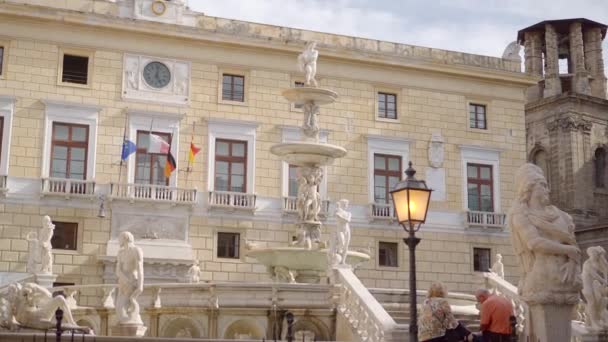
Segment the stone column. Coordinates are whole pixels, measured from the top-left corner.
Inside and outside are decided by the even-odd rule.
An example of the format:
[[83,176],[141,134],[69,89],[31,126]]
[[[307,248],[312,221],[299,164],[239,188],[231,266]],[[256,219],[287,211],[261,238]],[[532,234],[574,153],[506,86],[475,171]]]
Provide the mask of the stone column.
[[574,305],[562,304],[538,304],[538,305],[529,305],[532,329],[530,341],[540,341],[544,342],[555,341],[570,341],[570,336],[572,336],[572,331],[570,322],[572,321],[572,314]]
[[562,91],[561,86],[561,81],[559,77],[558,38],[558,36],[554,27],[550,24],[545,24],[545,86],[543,96],[545,98],[561,94]]
[[576,93],[590,95],[590,91],[588,75],[585,65],[584,50],[582,28],[582,24],[579,22],[571,22],[569,29],[570,53],[570,64],[573,70],[569,72],[574,74],[572,82],[572,90]]
[[[526,74],[541,78],[543,74],[542,47],[542,41],[541,37],[542,33],[537,31],[538,32],[525,32],[524,37],[524,50],[525,70]],[[528,88],[526,91],[527,103],[541,98],[541,90],[538,84]]]
[[604,63],[602,53],[602,45],[601,47],[602,40],[601,29],[597,27],[587,29],[583,32],[584,38],[584,44],[585,62],[591,77],[590,83],[591,95],[606,99],[606,77],[604,71]]

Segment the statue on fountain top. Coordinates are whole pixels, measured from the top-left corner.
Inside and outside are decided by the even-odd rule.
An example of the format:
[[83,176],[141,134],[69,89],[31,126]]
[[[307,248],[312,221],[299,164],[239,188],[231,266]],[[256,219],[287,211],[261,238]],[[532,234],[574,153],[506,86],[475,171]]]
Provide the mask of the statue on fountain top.
[[120,249],[117,255],[116,266],[116,275],[118,279],[118,292],[115,306],[117,319],[119,324],[142,324],[139,305],[136,299],[143,291],[144,276],[143,263],[143,254],[142,249],[134,244],[134,237],[129,231],[123,231],[119,236]]
[[305,72],[305,86],[309,86],[316,87],[318,86],[317,82],[315,78],[316,72],[316,65],[319,53],[316,49],[316,42],[312,41],[307,44],[306,48],[298,57],[298,64],[300,71]]
[[512,243],[523,272],[518,286],[521,296],[529,305],[540,304],[567,304],[574,305],[578,303],[581,286],[580,269],[580,260],[581,254],[576,242],[574,234],[574,225],[571,216],[550,204],[548,186],[542,171],[539,167],[533,164],[527,163],[520,167],[515,175],[517,195],[509,212],[507,221],[512,233]]

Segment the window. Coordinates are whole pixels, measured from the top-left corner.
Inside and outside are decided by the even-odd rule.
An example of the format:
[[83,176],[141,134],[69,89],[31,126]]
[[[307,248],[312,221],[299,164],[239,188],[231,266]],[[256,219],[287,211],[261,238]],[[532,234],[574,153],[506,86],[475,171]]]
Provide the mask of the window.
[[401,157],[392,155],[374,154],[374,203],[391,203],[390,191],[401,178]]
[[470,103],[469,106],[469,116],[470,128],[487,129],[486,120],[486,107],[485,105]]
[[223,191],[246,192],[247,152],[247,142],[243,141],[217,139],[215,145],[215,191]]
[[384,242],[380,241],[378,249],[378,265],[381,266],[394,267],[398,267],[398,243],[394,242]]
[[[305,83],[300,81],[295,81],[294,83],[294,87],[304,87]],[[294,108],[297,109],[301,109],[303,108],[303,104],[294,104]]]
[[380,118],[393,119],[397,119],[397,95],[390,93],[378,92],[378,117]]
[[0,46],[0,76],[2,75],[3,71],[3,67],[4,51],[4,47],[2,46]]
[[467,184],[468,210],[477,211],[492,212],[494,211],[493,200],[493,188],[492,165],[473,164],[469,163],[467,166]]
[[289,165],[288,168],[288,196],[291,197],[297,197],[298,187],[297,177],[298,173],[298,166],[293,165]]
[[228,258],[239,259],[240,233],[230,233],[218,232],[217,239],[217,258]]
[[[142,184],[169,185],[169,181],[164,174],[164,168],[166,164],[167,155],[163,153],[148,153],[149,136],[150,132],[148,131],[137,131],[137,140],[136,144],[137,148],[136,154],[135,183]],[[170,134],[158,132],[151,132],[158,136],[166,142],[170,144]]]
[[473,260],[474,266],[474,271],[483,272],[489,272],[491,265],[491,249],[485,248],[474,248],[473,251],[474,256]]
[[62,76],[61,81],[65,83],[73,83],[85,85],[88,83],[89,58],[86,56],[79,56],[67,54],[63,54],[63,61]]
[[52,221],[55,227],[51,241],[52,249],[73,250],[77,250],[78,223],[66,222],[60,222]]
[[245,101],[244,96],[245,96],[244,89],[244,76],[235,75],[229,74],[223,74],[222,89],[222,100],[232,101],[243,102]]
[[80,125],[54,122],[52,132],[51,161],[51,168],[50,177],[55,178],[66,178],[83,180],[86,178],[86,174],[89,128],[87,125]]
[[602,148],[598,148],[595,152],[595,158],[594,162],[595,170],[595,186],[598,188],[604,188],[606,185],[606,151]]

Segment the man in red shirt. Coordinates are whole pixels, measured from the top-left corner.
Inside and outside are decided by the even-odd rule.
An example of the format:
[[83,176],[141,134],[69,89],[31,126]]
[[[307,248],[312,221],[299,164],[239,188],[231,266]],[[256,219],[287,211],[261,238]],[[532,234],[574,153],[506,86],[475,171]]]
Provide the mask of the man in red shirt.
[[487,289],[480,289],[474,294],[481,305],[480,310],[480,329],[482,332],[482,342],[506,342],[510,341],[511,329],[510,318],[513,314],[513,308],[510,300],[504,297],[491,294]]

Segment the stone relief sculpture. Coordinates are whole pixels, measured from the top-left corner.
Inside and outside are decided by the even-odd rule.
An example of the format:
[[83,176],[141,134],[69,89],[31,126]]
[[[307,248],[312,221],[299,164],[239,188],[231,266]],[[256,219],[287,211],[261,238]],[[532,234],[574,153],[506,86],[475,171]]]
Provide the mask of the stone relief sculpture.
[[501,278],[504,279],[504,266],[502,262],[502,255],[498,253],[496,255],[496,261],[492,266],[490,270]]
[[125,72],[126,84],[127,88],[134,89],[136,89],[135,90],[139,88],[138,79],[139,69],[138,65],[139,63],[137,59],[129,59],[127,63],[126,64]]
[[519,53],[520,53],[521,46],[520,45],[517,41],[512,41],[514,42],[509,43],[505,49],[503,53],[502,58],[514,61],[521,63],[521,57]]
[[444,140],[441,133],[433,133],[429,145],[428,154],[429,162],[430,166],[434,168],[441,168],[444,160]]
[[578,294],[581,288],[580,269],[580,251],[577,245],[574,234],[574,225],[571,216],[550,204],[547,183],[541,169],[536,165],[528,163],[520,167],[515,175],[515,180],[517,196],[508,214],[507,222],[512,231],[512,243],[522,269],[522,274],[519,284],[519,290],[523,299],[530,305],[537,304],[564,304],[575,305],[579,299]]
[[119,324],[135,324],[139,325],[143,324],[140,315],[140,309],[136,299],[143,291],[144,274],[143,269],[143,253],[141,249],[134,244],[134,236],[129,232],[124,231],[119,236],[120,249],[117,255],[116,268],[116,274],[118,281],[118,292],[115,305],[118,320]]
[[305,49],[298,57],[298,64],[300,71],[305,72],[305,86],[309,86],[316,87],[318,86],[317,82],[315,78],[317,65],[316,65],[319,53],[316,49],[316,42],[313,41],[308,43]]
[[582,274],[583,287],[582,292],[586,302],[585,312],[586,314],[586,325],[593,330],[597,330],[608,329],[608,262],[606,259],[606,251],[600,246],[594,246],[587,249],[588,258],[583,265]]
[[196,259],[193,264],[189,269],[187,273],[188,281],[190,283],[199,283],[200,281],[200,274],[201,272],[198,259],[197,261]]
[[54,318],[56,309],[63,309],[63,321],[62,325],[67,329],[76,329],[81,330],[87,333],[91,332],[90,328],[77,325],[74,319],[70,308],[65,298],[61,295],[53,296],[49,290],[35,283],[27,283],[23,285],[16,283],[12,283],[9,287],[1,308],[2,314],[2,326],[9,329],[20,327],[47,330],[55,325]]
[[319,167],[300,167],[301,174],[298,180],[299,187],[298,188],[298,199],[300,211],[299,216],[300,220],[304,222],[315,222],[319,221],[318,215],[320,211],[321,200],[320,195],[317,191],[317,187],[321,183],[323,175],[323,170]]
[[274,279],[276,282],[291,283],[296,283],[294,272],[289,270],[287,267],[281,266],[275,266],[273,269],[272,274],[274,274]]
[[304,124],[302,130],[305,136],[312,138],[316,141],[318,141],[319,134],[318,117],[320,109],[318,105],[313,102],[308,102],[303,105],[303,110],[305,117]]
[[346,261],[348,249],[350,243],[351,235],[350,223],[351,219],[351,213],[347,211],[349,203],[349,201],[345,199],[340,199],[336,204],[337,207],[335,217],[336,215],[337,227],[337,253],[340,257],[340,264],[346,264]]
[[43,217],[43,225],[37,235],[33,232],[29,233],[26,238],[29,243],[29,251],[27,267],[26,268],[29,273],[51,274],[52,272],[53,260],[51,238],[52,239],[55,226],[52,222],[50,217],[48,215]]

